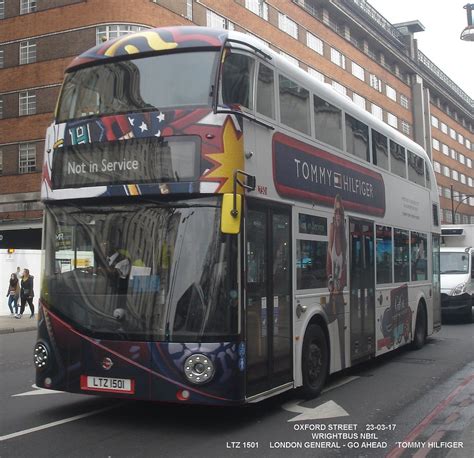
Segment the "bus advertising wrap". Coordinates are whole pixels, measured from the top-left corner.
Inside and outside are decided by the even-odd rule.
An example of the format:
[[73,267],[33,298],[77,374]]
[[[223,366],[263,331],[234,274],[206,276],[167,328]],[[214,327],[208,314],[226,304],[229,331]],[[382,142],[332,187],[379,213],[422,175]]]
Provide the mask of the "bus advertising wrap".
[[346,208],[360,213],[382,217],[385,213],[385,190],[383,178],[380,174],[369,169],[299,141],[280,133],[276,133],[273,137],[273,168],[275,185],[278,193],[282,196],[311,201],[317,204],[328,206],[332,206],[336,195],[340,195]]

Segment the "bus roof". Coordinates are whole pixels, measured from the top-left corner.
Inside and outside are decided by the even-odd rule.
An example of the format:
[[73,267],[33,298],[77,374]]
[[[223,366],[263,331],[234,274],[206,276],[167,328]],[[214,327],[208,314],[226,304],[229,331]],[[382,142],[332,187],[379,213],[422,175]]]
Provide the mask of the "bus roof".
[[[342,109],[349,114],[356,117],[381,133],[389,137],[414,153],[424,158],[429,167],[431,176],[434,177],[431,161],[422,147],[395,129],[354,103],[351,99],[336,92],[329,84],[321,82],[302,69],[293,64],[269,47],[263,45],[260,41],[249,35],[240,32],[196,26],[175,26],[173,27],[163,27],[143,30],[139,32],[125,35],[96,46],[86,51],[74,59],[67,68],[67,72],[72,71],[77,67],[126,56],[152,53],[174,49],[180,50],[198,48],[220,48],[228,39],[238,41],[243,44],[248,43],[255,49],[259,49],[270,58],[275,66],[329,102]],[[431,186],[436,186],[434,179]]]
[[128,34],[100,44],[86,51],[74,59],[65,70],[70,71],[76,67],[97,62],[124,56],[178,49],[218,47],[222,46],[229,34],[228,30],[221,30],[195,26],[177,26],[173,27],[163,27],[143,30],[139,32]]

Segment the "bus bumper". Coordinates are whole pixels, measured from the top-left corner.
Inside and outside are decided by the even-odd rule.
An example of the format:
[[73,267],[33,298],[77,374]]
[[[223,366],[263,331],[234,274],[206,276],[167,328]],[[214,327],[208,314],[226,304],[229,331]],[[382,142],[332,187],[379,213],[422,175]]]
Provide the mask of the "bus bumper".
[[[223,405],[232,405],[244,403],[244,377],[243,366],[239,361],[238,342],[208,343],[180,343],[100,340],[81,333],[50,311],[42,307],[39,318],[38,337],[34,352],[36,371],[36,383],[38,387],[75,393],[92,394],[111,397],[194,404]],[[212,363],[213,371],[211,380],[201,384],[190,383],[185,374],[185,363],[191,355],[204,355]]]

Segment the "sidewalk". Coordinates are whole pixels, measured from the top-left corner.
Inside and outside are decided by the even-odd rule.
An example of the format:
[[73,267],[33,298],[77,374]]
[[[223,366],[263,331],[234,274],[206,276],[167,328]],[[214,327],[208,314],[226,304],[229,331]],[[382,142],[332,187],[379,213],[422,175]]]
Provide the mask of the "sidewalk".
[[32,319],[29,318],[29,312],[25,313],[21,319],[15,319],[14,316],[0,316],[0,334],[5,334],[17,332],[31,331],[37,329],[37,315]]

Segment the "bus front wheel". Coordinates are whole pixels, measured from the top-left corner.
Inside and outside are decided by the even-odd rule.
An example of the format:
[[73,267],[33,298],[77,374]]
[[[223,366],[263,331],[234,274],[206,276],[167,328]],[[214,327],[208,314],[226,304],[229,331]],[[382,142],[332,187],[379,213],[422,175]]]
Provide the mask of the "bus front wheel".
[[310,324],[307,329],[304,337],[302,359],[302,368],[303,384],[302,391],[305,397],[309,398],[313,398],[319,395],[325,383],[328,374],[329,360],[329,355],[328,346],[325,334],[320,325],[316,324]]
[[423,304],[421,302],[418,307],[414,336],[412,344],[412,348],[415,350],[421,349],[424,345],[426,340],[427,330],[427,321],[426,310]]

